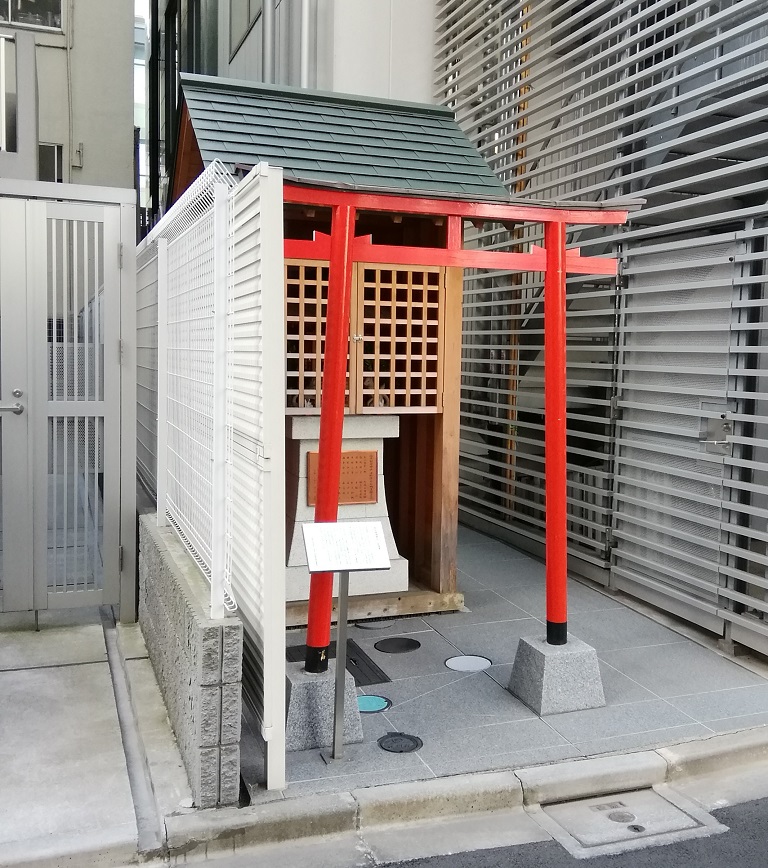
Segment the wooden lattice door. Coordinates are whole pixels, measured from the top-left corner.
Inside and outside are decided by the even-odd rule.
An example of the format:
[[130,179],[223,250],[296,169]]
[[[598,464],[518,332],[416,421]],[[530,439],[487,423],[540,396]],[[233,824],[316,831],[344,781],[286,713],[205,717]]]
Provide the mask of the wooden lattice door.
[[[443,406],[443,367],[445,288],[445,268],[409,268],[359,263],[354,267],[351,303],[349,361],[346,406],[353,413],[440,413]],[[316,413],[320,402],[328,284],[328,267],[326,263],[310,261],[287,261],[286,266],[286,344],[287,364],[286,403],[288,413]]]

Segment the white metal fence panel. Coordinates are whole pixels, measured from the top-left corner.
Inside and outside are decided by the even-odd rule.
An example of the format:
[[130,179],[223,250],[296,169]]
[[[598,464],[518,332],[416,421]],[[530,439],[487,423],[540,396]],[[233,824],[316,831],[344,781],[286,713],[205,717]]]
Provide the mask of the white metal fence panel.
[[[648,200],[626,229],[586,229],[569,239],[589,254],[625,253],[625,283],[569,281],[569,550],[581,572],[596,564],[613,565],[613,581],[654,602],[718,629],[721,618],[741,641],[766,643],[766,479],[761,439],[767,431],[762,335],[766,264],[765,211],[768,194],[768,10],[762,0],[596,1],[585,6],[576,0],[533,6],[523,0],[437,0],[436,99],[453,107],[462,126],[513,194],[530,198],[596,201],[635,194]],[[540,422],[514,406],[533,366],[541,366],[540,317],[534,301],[538,289],[497,274],[468,276],[465,322],[461,515],[492,532],[531,542],[542,538],[543,498],[540,468],[522,478],[523,451],[538,448]],[[717,436],[713,404],[725,401],[728,430]],[[522,241],[514,234],[478,237],[484,246]],[[729,443],[720,457],[698,442],[719,437]],[[618,438],[618,480],[609,464]],[[542,402],[538,381],[524,399]]]
[[166,365],[167,353],[159,353],[158,342],[163,340],[165,333],[158,333],[158,275],[166,278],[167,270],[158,268],[157,260],[163,239],[168,245],[185,232],[213,208],[214,188],[219,183],[233,188],[235,181],[220,161],[214,161],[197,179],[139,245],[137,249],[138,290],[137,305],[138,424],[137,445],[139,477],[151,496],[157,495],[158,434],[157,413],[165,413],[165,401],[158,401],[158,364]]
[[285,446],[284,416],[285,394],[282,170],[264,165],[255,167],[230,196],[230,262],[227,358],[227,536],[226,569],[244,624],[244,700],[266,743],[267,787],[280,789],[285,783]]
[[143,247],[137,255],[137,295],[136,299],[137,321],[137,473],[140,481],[151,496],[157,496],[157,425],[158,403],[157,387],[158,361],[158,320],[157,313],[158,291],[158,253],[156,240]]

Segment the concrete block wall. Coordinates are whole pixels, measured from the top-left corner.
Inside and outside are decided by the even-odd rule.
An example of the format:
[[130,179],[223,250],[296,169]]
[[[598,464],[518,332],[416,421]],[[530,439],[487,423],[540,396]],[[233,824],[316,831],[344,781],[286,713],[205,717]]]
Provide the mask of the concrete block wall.
[[242,658],[243,629],[241,621],[234,615],[215,621],[208,617],[209,586],[199,569],[171,528],[157,528],[155,514],[140,516],[139,541],[139,569],[140,583],[139,622],[188,775],[196,806],[203,808],[237,804],[239,796]]

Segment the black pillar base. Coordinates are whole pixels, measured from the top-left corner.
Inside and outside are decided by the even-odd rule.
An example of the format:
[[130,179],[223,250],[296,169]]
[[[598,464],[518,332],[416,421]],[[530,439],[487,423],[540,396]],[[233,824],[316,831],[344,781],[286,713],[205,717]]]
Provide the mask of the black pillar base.
[[548,620],[546,623],[546,635],[547,643],[551,645],[563,645],[567,644],[567,622],[552,622]]
[[309,673],[318,674],[328,671],[329,646],[318,648],[307,645],[306,649],[305,664],[305,671]]

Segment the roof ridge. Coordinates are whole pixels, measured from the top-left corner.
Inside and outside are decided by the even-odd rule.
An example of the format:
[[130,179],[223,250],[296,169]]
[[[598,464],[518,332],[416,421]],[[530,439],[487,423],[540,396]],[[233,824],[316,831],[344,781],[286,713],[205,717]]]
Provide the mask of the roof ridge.
[[364,106],[375,109],[393,110],[416,115],[433,115],[455,119],[454,112],[447,107],[424,103],[391,100],[375,97],[362,96],[353,94],[311,90],[301,88],[213,76],[188,73],[181,73],[180,77],[182,84],[199,85],[224,91],[248,91],[269,96],[281,97],[289,96],[294,99],[318,103],[329,103],[358,106]]

